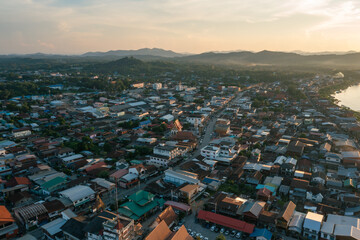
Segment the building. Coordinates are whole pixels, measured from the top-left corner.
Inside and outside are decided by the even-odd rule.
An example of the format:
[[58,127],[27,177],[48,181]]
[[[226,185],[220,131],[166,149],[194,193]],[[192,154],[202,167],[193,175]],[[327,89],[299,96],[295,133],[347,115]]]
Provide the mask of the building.
[[200,180],[198,180],[198,178],[197,174],[185,171],[179,171],[181,170],[175,171],[172,170],[172,169],[168,169],[164,171],[165,174],[164,181],[167,182],[171,183],[177,186],[179,186],[185,183],[192,184],[196,184],[196,185],[200,184]]
[[162,83],[154,83],[152,86],[154,90],[158,90],[162,89]]
[[63,236],[63,232],[61,228],[66,222],[66,220],[62,218],[58,218],[46,224],[41,226],[41,228],[43,231],[45,238],[46,239],[50,240],[61,239]]
[[71,201],[74,207],[79,207],[83,205],[88,202],[95,200],[95,193],[90,187],[82,185],[78,185],[78,186],[73,187],[63,191],[59,192],[59,195],[68,199]]
[[296,206],[292,201],[289,201],[284,207],[282,211],[279,214],[277,218],[276,226],[279,228],[286,230],[287,230],[289,224],[291,219],[293,216]]
[[15,219],[12,217],[10,213],[5,206],[0,206],[0,239],[8,239],[16,237],[16,236],[18,233],[18,227],[16,223],[15,224]]
[[308,239],[311,239],[318,240],[321,228],[322,223],[324,216],[320,214],[309,212],[308,212],[305,217],[303,225],[303,236]]
[[321,233],[320,238],[323,239],[359,239],[360,235],[360,219],[355,217],[343,216],[331,214],[328,214],[326,219],[327,220],[323,222],[321,229]]
[[120,240],[118,239],[125,240],[130,240],[134,239],[135,233],[134,220],[120,216],[119,216],[115,219],[110,219],[102,223],[103,225],[103,239],[106,240]]
[[180,189],[179,190],[180,194],[179,199],[183,201],[190,204],[191,203],[194,201],[195,201],[196,196],[197,197],[200,190],[200,189],[199,185],[193,184],[188,184]]
[[178,230],[174,233],[171,231],[165,221],[164,220],[158,225],[157,225],[155,229],[154,228],[146,238],[145,236],[145,240],[193,240],[193,237],[190,236],[186,229],[184,225]]
[[146,191],[141,190],[129,196],[128,199],[129,201],[124,203],[119,207],[118,211],[120,214],[136,221],[139,221],[145,219],[156,211],[161,207],[162,207],[164,202],[163,199],[156,198],[154,195]]
[[14,129],[12,132],[14,138],[23,138],[31,135],[32,133],[30,128],[26,127],[24,128]]

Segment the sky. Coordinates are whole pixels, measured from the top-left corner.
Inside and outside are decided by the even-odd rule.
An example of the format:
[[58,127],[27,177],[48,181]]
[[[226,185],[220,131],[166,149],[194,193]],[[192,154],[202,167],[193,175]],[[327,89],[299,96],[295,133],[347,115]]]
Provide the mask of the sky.
[[360,0],[349,1],[345,0],[0,0],[0,54],[48,53],[61,54],[79,54],[91,51],[123,50],[155,47],[185,53],[198,53],[212,51],[233,51],[242,50],[259,51],[263,50],[280,51],[288,51],[299,50],[310,52],[333,51],[360,51]]

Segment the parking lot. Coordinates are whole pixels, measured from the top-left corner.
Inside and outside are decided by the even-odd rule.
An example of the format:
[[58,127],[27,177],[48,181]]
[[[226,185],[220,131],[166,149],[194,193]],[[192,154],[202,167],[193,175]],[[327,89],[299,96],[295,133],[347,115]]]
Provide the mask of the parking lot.
[[[195,214],[193,213],[192,215],[186,216],[183,220],[186,228],[190,234],[194,232],[195,232],[195,237],[199,232],[202,237],[204,237],[202,239],[214,240],[220,233],[221,232],[215,232],[210,229],[213,224],[209,223],[208,228],[206,226],[202,226],[202,224],[195,221]],[[232,237],[230,235],[226,235],[223,233],[227,239],[239,239],[235,237],[236,236]],[[221,228],[222,227],[219,227],[219,231]],[[230,233],[232,232],[230,231],[229,231]]]

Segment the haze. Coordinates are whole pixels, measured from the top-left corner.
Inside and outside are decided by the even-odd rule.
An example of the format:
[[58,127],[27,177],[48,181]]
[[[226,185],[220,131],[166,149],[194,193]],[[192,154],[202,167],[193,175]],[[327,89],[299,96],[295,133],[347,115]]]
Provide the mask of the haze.
[[86,0],[0,0],[0,54],[45,52],[46,53],[77,54],[89,51],[104,51],[122,49],[137,49],[147,47],[157,47],[182,52],[198,53],[208,51],[252,50],[259,51],[264,49],[282,51],[300,50],[305,51],[346,51],[351,50],[360,51],[360,1],[328,0],[307,0],[303,1],[293,0],[197,0],[106,0],[102,1]]

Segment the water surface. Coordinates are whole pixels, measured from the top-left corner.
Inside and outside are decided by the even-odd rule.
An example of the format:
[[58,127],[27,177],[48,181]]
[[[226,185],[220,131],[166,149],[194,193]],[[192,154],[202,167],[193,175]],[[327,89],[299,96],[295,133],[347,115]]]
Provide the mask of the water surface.
[[350,108],[351,109],[356,111],[360,111],[360,85],[354,85],[344,90],[339,93],[335,93],[333,96],[340,102],[338,104],[339,106],[343,105]]

